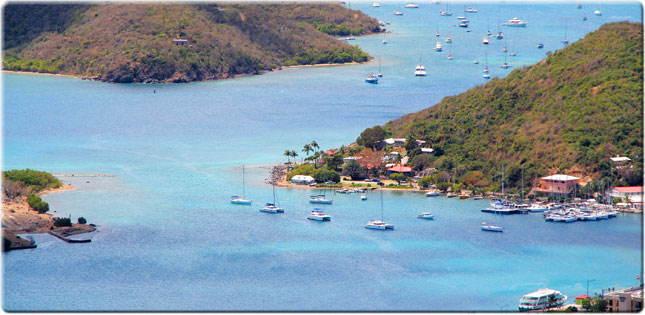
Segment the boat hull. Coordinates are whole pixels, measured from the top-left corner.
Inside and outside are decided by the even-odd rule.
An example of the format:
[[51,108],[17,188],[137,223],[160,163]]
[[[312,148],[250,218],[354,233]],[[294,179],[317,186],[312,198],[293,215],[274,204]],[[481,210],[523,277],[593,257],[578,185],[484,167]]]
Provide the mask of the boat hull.
[[331,217],[329,216],[319,217],[321,216],[310,216],[306,219],[317,221],[331,221]]
[[247,205],[251,205],[253,201],[249,200],[237,199],[239,200],[231,200],[231,203],[234,204]]
[[331,204],[334,202],[331,200],[310,200],[310,203],[317,204]]

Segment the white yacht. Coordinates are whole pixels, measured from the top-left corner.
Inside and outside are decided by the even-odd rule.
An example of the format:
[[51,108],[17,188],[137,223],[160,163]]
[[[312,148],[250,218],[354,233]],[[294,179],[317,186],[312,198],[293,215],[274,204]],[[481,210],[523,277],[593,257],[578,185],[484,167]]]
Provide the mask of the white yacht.
[[362,193],[364,194],[361,194],[361,200],[363,201],[367,200],[366,194]]
[[431,191],[426,193],[425,196],[428,197],[435,197],[440,196],[440,193],[439,192],[435,190],[436,191]]
[[486,231],[499,232],[503,232],[503,228],[501,227],[486,223],[487,222],[482,222],[481,226],[481,230]]
[[380,4],[378,3],[373,3],[373,5],[371,6],[376,7],[380,7]]
[[442,46],[441,42],[437,41],[435,46],[434,49],[437,52],[442,52]]
[[271,203],[267,203],[264,207],[259,210],[260,212],[273,213],[284,213],[284,209],[275,205]]
[[377,220],[370,220],[365,226],[365,228],[372,229],[384,230],[389,229],[394,229],[394,226],[383,221]]
[[[519,307],[519,311],[524,311],[543,310],[554,307],[559,307],[563,305],[567,300],[567,296],[556,290],[546,288],[533,292],[529,293],[523,296],[520,300]],[[550,298],[555,300],[550,301],[549,302]]]
[[232,204],[251,205],[252,201],[253,200],[248,200],[244,198],[245,192],[245,179],[244,164],[242,167],[243,178],[242,179],[243,192],[242,197],[236,196],[238,195],[231,196],[231,200],[230,198]]
[[313,195],[311,196],[310,197],[310,203],[321,204],[332,204],[333,202],[332,200],[325,198],[325,195]]
[[419,5],[417,5],[413,3],[409,3],[404,6],[406,8],[419,8]]
[[440,16],[452,16],[452,13],[447,11],[440,11]]
[[599,16],[603,15],[602,14],[600,10],[596,9],[593,14]]
[[528,211],[533,212],[543,212],[547,210],[547,208],[545,205],[536,203],[532,203],[530,207],[527,208]]
[[421,54],[420,57],[419,63],[415,68],[415,73],[414,71],[415,76],[425,76],[426,74],[425,68],[421,63]]
[[402,16],[403,14],[403,12],[399,11],[394,11],[394,15],[397,15]]
[[452,40],[450,36],[447,36],[445,39],[445,43],[452,43]]
[[484,37],[482,41],[482,42],[484,45],[488,45],[489,43],[489,41],[487,37]]
[[504,26],[521,27],[526,27],[528,23],[517,18],[517,17],[513,17],[515,18],[511,19],[506,23],[501,24]]
[[471,8],[467,8],[466,7],[465,12],[470,13],[477,13],[478,11],[477,9]]
[[434,216],[428,212],[423,212],[416,217],[420,219],[433,220],[434,218]]
[[315,209],[311,211],[307,218],[307,219],[311,220],[322,221],[331,221],[331,216],[323,212],[322,209],[318,208],[313,208]]

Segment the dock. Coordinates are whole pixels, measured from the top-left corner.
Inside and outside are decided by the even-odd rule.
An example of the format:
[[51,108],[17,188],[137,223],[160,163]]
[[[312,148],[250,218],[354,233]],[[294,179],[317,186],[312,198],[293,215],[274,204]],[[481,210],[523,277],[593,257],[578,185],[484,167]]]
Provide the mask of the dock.
[[66,242],[71,243],[87,243],[91,242],[91,239],[83,239],[81,240],[71,239],[58,233],[53,231],[49,231],[48,233]]

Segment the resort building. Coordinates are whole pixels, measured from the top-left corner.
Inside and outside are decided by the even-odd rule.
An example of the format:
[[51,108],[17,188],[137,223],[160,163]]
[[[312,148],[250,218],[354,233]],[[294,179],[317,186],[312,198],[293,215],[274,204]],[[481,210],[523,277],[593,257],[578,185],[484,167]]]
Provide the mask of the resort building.
[[188,40],[184,39],[173,39],[171,43],[177,46],[187,46],[188,44]]
[[615,187],[609,192],[609,196],[613,198],[619,198],[623,199],[623,198],[627,197],[628,201],[633,204],[638,204],[642,205],[643,199],[643,186],[627,186],[625,187]]
[[407,176],[411,176],[412,168],[410,167],[402,166],[398,164],[392,167],[387,169],[387,174],[389,175],[393,173],[401,173]]
[[608,312],[638,312],[642,311],[643,307],[643,283],[641,285],[621,290],[613,291],[605,294],[601,299],[608,301]]
[[567,194],[571,192],[580,179],[581,178],[566,175],[558,174],[549,176],[540,178],[540,179],[537,185],[534,189],[535,192],[541,192],[547,194]]
[[315,182],[315,180],[313,177],[305,175],[296,175],[292,177],[291,182],[292,183],[294,184],[305,185],[311,184]]

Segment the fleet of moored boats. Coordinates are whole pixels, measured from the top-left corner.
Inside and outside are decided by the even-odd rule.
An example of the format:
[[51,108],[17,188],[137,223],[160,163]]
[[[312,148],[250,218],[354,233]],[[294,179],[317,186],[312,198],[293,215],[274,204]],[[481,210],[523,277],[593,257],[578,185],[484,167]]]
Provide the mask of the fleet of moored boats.
[[[498,30],[497,34],[493,34],[488,30],[481,43],[488,46],[489,42],[488,37],[492,37],[498,40],[505,39],[503,32],[499,30],[499,26],[527,28],[528,22],[515,17],[504,23],[498,23]],[[466,29],[467,33],[471,31],[469,21],[465,16],[458,16],[458,26]],[[418,77],[427,76],[425,66],[420,63],[415,67],[414,75]],[[379,79],[382,75],[379,69],[379,75],[370,74],[365,80],[368,84],[378,84]],[[507,63],[506,58],[507,48],[504,44],[504,63],[499,67],[503,69],[509,69],[513,66]],[[439,16],[451,16],[454,14],[447,9],[439,11]],[[442,52],[443,48],[441,42],[437,41],[433,49],[437,52]],[[482,76],[485,79],[491,79],[488,70],[488,65],[487,63]],[[474,8],[464,8],[464,12],[468,14],[473,14],[479,11]],[[420,6],[416,4],[411,2],[403,7],[410,8],[416,9]],[[570,44],[566,32],[566,24],[565,27],[565,38],[560,42],[565,45]],[[400,7],[392,13],[397,16],[402,16],[403,14]],[[541,42],[537,42],[537,49],[542,49],[545,45]],[[452,38],[446,36],[445,43],[452,44]],[[593,15],[602,16],[600,9],[596,9]],[[372,6],[376,8],[380,7],[379,3],[375,2]],[[451,52],[447,57],[448,61],[453,59]],[[514,48],[510,56],[517,56]],[[439,4],[440,1],[433,0],[432,4]],[[576,9],[581,9],[582,5],[576,4]],[[586,13],[581,20],[587,21]],[[439,32],[437,27],[436,37],[440,36]],[[383,44],[388,43],[384,39]],[[380,22],[381,26],[386,23]],[[474,64],[479,64],[476,60]]]

